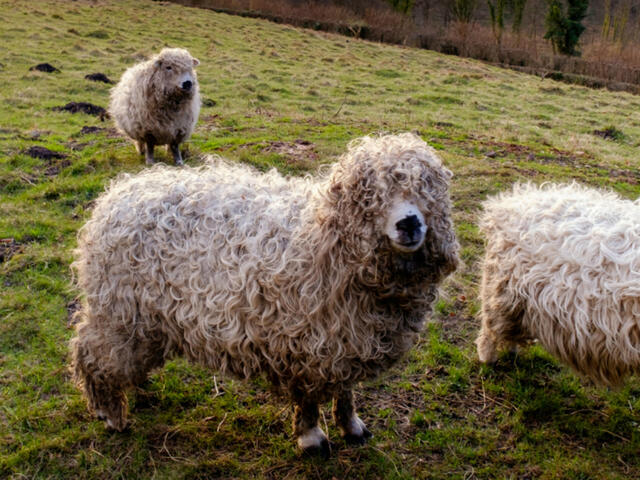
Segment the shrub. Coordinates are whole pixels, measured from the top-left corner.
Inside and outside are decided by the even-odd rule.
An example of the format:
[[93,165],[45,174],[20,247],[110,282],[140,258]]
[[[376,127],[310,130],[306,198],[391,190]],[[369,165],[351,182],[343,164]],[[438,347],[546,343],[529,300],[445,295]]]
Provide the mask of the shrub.
[[561,0],[549,0],[549,8],[546,19],[546,23],[547,31],[544,38],[551,42],[554,52],[558,52],[567,55],[580,55],[576,49],[579,39],[585,28],[581,22],[586,17],[586,13],[588,6],[588,0],[567,0],[568,6],[566,14]]

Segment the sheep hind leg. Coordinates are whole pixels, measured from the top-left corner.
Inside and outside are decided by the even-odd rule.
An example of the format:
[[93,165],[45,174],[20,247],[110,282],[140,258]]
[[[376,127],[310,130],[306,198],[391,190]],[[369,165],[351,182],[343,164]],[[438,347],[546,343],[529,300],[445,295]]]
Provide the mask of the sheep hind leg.
[[297,438],[297,445],[302,450],[303,454],[312,456],[319,455],[325,459],[329,458],[331,450],[331,445],[326,435],[318,425],[319,415],[319,408],[317,402],[307,397],[304,397],[295,403],[293,425],[294,434]]
[[353,394],[351,389],[347,389],[334,396],[333,403],[333,414],[334,420],[339,428],[346,443],[351,444],[364,445],[367,440],[373,436],[359,417],[355,411],[353,400]]

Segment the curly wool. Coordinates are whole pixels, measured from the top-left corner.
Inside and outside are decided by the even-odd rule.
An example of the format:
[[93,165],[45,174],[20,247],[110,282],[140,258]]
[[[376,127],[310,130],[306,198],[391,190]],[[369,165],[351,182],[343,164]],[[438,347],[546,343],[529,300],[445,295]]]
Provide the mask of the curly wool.
[[[321,400],[360,380],[373,377],[394,363],[412,346],[436,297],[438,281],[456,268],[458,246],[451,223],[448,184],[451,175],[428,145],[412,134],[366,137],[351,144],[348,151],[324,178],[283,178],[274,170],[262,175],[250,168],[215,159],[203,167],[178,169],[156,166],[135,176],[123,175],[97,201],[91,220],[80,231],[74,266],[80,288],[86,295],[76,338],[72,342],[76,379],[102,379],[126,387],[138,381],[149,368],[160,366],[165,358],[176,352],[211,368],[246,378],[265,373],[282,392],[291,395],[312,394]],[[414,254],[396,254],[383,234],[385,213],[397,193],[413,194],[429,226],[424,246]]]
[[[198,63],[187,50],[176,48],[165,48],[157,55],[126,70],[119,82],[111,91],[111,99],[108,111],[114,120],[119,131],[133,140],[142,142],[152,136],[156,145],[162,145],[174,142],[180,143],[190,137],[197,123],[200,107],[199,89],[196,74],[193,68]],[[177,72],[190,72],[193,78],[193,88],[187,96],[173,85]],[[169,76],[164,69],[170,65],[173,70]],[[161,62],[161,68],[157,65]]]
[[484,205],[485,210],[480,225],[488,240],[483,269],[483,284],[481,289],[483,329],[478,340],[479,350],[488,343],[522,343],[529,339],[537,339],[551,353],[581,374],[600,384],[617,385],[640,365],[640,204],[622,199],[614,193],[599,191],[575,184],[565,185],[516,185],[511,192],[489,199]]

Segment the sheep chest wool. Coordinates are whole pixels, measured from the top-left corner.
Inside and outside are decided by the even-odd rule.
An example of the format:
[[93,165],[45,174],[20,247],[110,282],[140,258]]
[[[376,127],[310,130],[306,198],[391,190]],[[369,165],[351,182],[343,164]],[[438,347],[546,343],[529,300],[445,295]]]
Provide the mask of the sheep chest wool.
[[333,398],[334,418],[347,441],[363,443],[370,434],[355,412],[352,389],[356,382],[374,377],[400,359],[414,343],[436,297],[438,284],[456,268],[458,247],[451,221],[448,185],[451,175],[428,145],[412,134],[365,137],[351,144],[347,152],[321,178],[284,178],[274,170],[262,175],[248,167],[214,159],[202,167],[178,169],[158,165],[135,176],[123,175],[97,201],[92,217],[80,232],[73,266],[84,297],[76,336],[71,343],[74,377],[87,398],[90,409],[116,431],[125,428],[127,412],[126,390],[143,381],[152,369],[160,367],[168,357],[177,354],[221,372],[247,378],[265,374],[279,392],[294,401],[294,432],[301,449],[328,453],[329,441],[318,425],[319,403]]

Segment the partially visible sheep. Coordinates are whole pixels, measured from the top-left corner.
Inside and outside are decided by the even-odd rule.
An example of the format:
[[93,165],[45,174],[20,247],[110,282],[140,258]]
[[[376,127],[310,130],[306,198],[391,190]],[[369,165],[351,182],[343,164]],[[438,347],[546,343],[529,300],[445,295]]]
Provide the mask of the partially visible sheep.
[[484,362],[495,362],[499,347],[515,347],[535,339],[552,354],[598,384],[615,385],[640,367],[640,203],[622,199],[617,195],[574,185],[516,185],[511,192],[486,200],[480,226],[487,239],[480,294],[482,302],[481,330],[476,341],[480,360]]
[[358,381],[374,377],[400,359],[415,342],[436,297],[438,283],[456,267],[458,246],[451,223],[448,185],[451,175],[431,148],[413,134],[364,138],[354,143],[324,179],[284,178],[275,171],[260,175],[249,167],[218,161],[196,169],[173,169],[156,166],[135,176],[122,176],[98,199],[91,220],[81,229],[74,267],[85,297],[76,336],[72,342],[74,378],[82,387],[92,410],[118,431],[126,426],[127,404],[125,390],[141,383],[152,369],[162,366],[166,358],[176,353],[217,370],[249,379],[264,373],[281,392],[295,402],[294,429],[300,448],[328,454],[329,442],[318,425],[319,403],[334,398],[334,418],[347,441],[362,443],[371,435],[355,412],[351,390]]
[[133,140],[139,153],[145,155],[147,165],[154,163],[153,151],[156,145],[168,145],[176,165],[183,165],[179,144],[189,138],[197,122],[200,108],[200,99],[197,78],[194,69],[200,63],[187,50],[176,48],[165,48],[156,56],[125,71],[117,85],[112,89],[109,112],[114,119],[119,130]]

